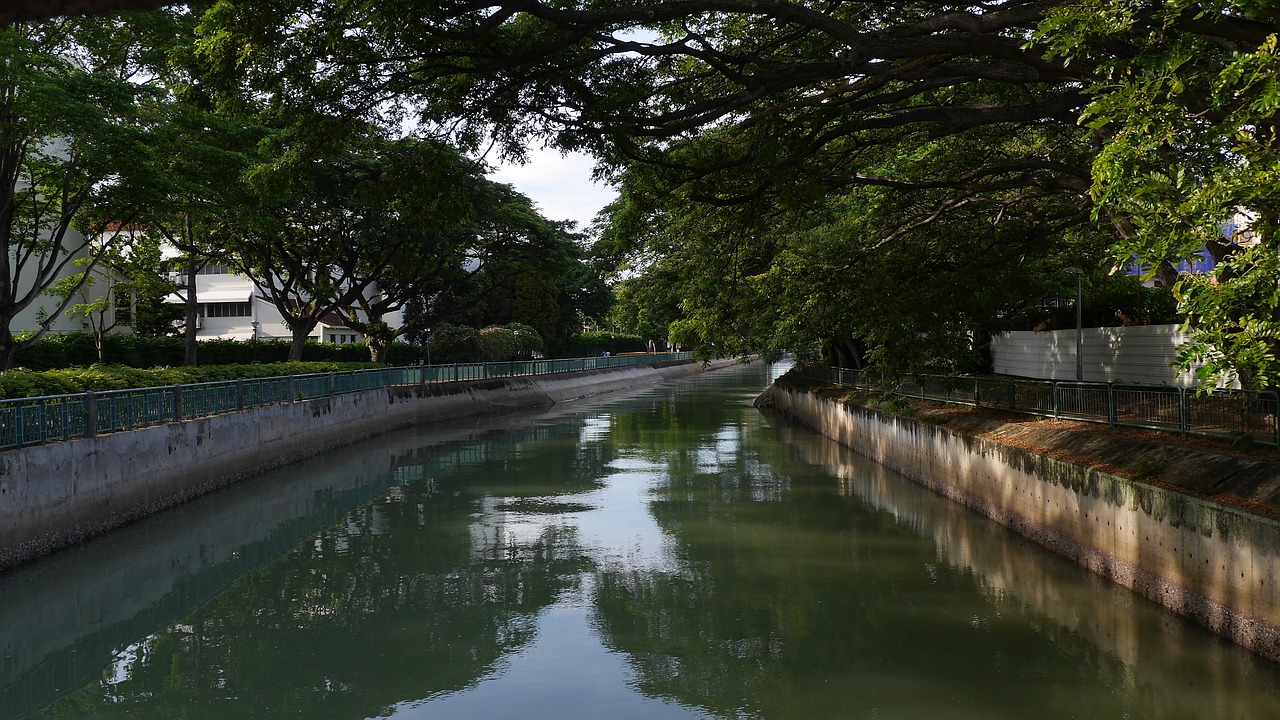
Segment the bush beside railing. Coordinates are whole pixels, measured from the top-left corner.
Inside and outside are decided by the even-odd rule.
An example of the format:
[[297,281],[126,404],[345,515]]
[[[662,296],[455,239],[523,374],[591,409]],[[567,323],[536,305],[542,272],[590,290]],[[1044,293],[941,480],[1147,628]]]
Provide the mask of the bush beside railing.
[[661,353],[657,354],[443,365],[421,365],[177,385],[158,387],[0,400],[0,449],[10,449],[156,425],[258,407],[390,387],[468,380],[544,375],[641,365],[692,359],[692,353]]
[[1277,422],[1280,400],[1276,392],[1217,391],[1207,394],[1175,386],[954,376],[921,376],[886,385],[882,376],[855,370],[830,367],[809,367],[799,372],[810,379],[871,391],[887,391],[894,395],[946,403],[992,408],[1031,415],[1175,432],[1184,435],[1197,435],[1248,440],[1280,448],[1280,426]]

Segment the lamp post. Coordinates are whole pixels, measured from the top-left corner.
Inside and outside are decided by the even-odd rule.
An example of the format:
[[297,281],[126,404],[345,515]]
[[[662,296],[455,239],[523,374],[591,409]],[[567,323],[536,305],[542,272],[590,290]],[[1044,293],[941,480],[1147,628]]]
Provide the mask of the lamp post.
[[1063,271],[1076,276],[1077,283],[1076,302],[1076,381],[1083,381],[1083,345],[1082,322],[1082,279],[1084,271],[1076,267],[1068,267]]

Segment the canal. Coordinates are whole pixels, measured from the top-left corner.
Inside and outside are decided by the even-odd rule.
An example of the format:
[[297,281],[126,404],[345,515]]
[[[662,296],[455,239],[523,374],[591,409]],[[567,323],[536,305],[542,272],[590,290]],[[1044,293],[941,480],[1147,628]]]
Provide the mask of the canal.
[[765,720],[968,718],[1280,718],[1280,669],[1111,586],[846,449],[758,413],[750,403],[779,369],[756,365],[707,373],[698,380],[558,406],[549,411],[473,420],[392,434],[268,474],[0,577],[0,718],[449,718],[453,719],[754,718]]

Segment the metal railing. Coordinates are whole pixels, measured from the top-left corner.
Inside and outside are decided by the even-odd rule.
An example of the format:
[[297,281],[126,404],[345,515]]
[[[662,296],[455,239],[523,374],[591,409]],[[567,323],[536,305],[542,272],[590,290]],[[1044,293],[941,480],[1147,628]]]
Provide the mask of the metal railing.
[[689,360],[693,354],[685,352],[487,363],[407,366],[154,387],[134,389],[0,400],[0,451],[79,438],[254,408],[382,388],[447,382],[555,374]]
[[1013,378],[949,376],[918,376],[887,386],[882,376],[855,370],[830,367],[809,367],[799,372],[810,379],[866,390],[887,391],[894,395],[946,403],[983,407],[1052,418],[1074,420],[1232,439],[1245,438],[1280,449],[1280,425],[1277,421],[1280,397],[1276,392],[1217,391],[1202,395],[1193,388],[1142,384],[1036,380]]

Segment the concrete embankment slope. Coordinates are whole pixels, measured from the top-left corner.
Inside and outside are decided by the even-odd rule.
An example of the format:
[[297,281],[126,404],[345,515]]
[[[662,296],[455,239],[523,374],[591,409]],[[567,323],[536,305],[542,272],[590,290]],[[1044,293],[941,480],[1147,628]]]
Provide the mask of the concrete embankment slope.
[[1280,522],[1266,512],[1280,487],[1280,463],[1106,437],[1104,433],[1071,433],[1035,427],[1046,423],[970,413],[958,420],[956,411],[918,409],[910,416],[868,408],[844,397],[848,391],[810,382],[792,373],[776,382],[756,402],[823,434],[992,519],[1095,572],[1221,634],[1271,660],[1280,660]]
[[702,372],[702,364],[690,361],[550,375],[395,387],[290,403],[0,453],[0,568],[15,565],[252,475],[387,431],[414,425],[552,405]]

